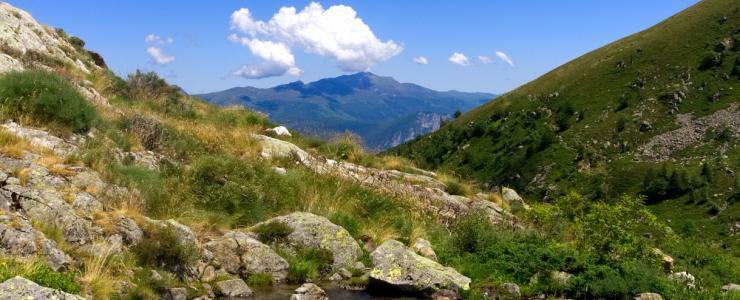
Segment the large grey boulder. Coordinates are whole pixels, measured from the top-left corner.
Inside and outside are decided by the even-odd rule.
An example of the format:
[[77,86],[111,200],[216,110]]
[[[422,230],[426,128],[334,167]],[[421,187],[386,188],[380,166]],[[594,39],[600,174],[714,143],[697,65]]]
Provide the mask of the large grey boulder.
[[452,268],[445,267],[438,263],[415,253],[402,243],[395,240],[388,240],[370,254],[375,267],[371,270],[370,275],[371,284],[393,288],[403,292],[414,292],[428,295],[441,290],[449,290],[456,291],[469,289],[471,280],[462,275]]
[[270,274],[275,282],[281,282],[285,280],[287,276],[289,266],[287,261],[280,256],[268,246],[253,238],[246,233],[235,231],[226,232],[223,236],[214,239],[204,244],[204,248],[212,254],[211,264],[226,271],[231,274],[240,275],[245,278],[252,274],[261,273],[265,273]]
[[265,159],[295,157],[299,162],[306,163],[312,158],[309,154],[299,147],[291,143],[266,136],[254,134],[252,138],[259,142],[262,149],[260,153],[260,156]]
[[43,287],[25,278],[17,276],[18,277],[11,278],[0,284],[0,299],[6,299],[43,300],[51,299],[62,300],[81,300],[85,298],[70,294],[54,289]]
[[357,242],[352,238],[348,231],[325,218],[311,213],[303,212],[296,212],[288,215],[276,217],[264,222],[257,224],[256,226],[271,222],[280,222],[285,224],[294,231],[286,237],[287,245],[297,247],[304,247],[327,250],[332,253],[333,259],[333,266],[336,268],[351,268],[361,255],[362,253],[361,249]]
[[227,299],[244,299],[252,296],[253,292],[243,280],[239,279],[231,279],[217,282],[216,285],[218,291],[220,295]]
[[522,197],[514,190],[506,187],[502,187],[501,192],[502,197],[505,202],[509,204],[512,209],[529,209],[529,207],[524,201]]
[[190,228],[180,223],[173,219],[163,220],[156,220],[144,217],[144,221],[150,226],[161,228],[165,228],[169,227],[173,230],[178,240],[183,246],[190,247],[194,249],[200,249],[198,241],[195,235]]

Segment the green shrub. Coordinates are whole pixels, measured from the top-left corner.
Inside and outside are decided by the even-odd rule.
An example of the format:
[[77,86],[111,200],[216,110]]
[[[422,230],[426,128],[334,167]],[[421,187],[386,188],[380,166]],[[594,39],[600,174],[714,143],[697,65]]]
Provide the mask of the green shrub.
[[0,77],[0,118],[30,118],[37,123],[50,123],[63,126],[75,132],[85,132],[94,126],[99,119],[96,110],[65,80],[55,75],[41,71],[26,71],[22,72],[11,72]]
[[253,232],[257,233],[259,240],[264,243],[269,243],[278,242],[283,240],[289,235],[293,232],[293,229],[284,223],[277,221],[271,221],[273,222],[264,223],[257,226],[253,229]]
[[146,150],[156,150],[163,146],[162,145],[167,137],[167,132],[166,128],[162,123],[155,119],[146,117],[139,114],[132,115],[134,116],[123,118],[121,126],[123,131],[132,134],[137,137]]
[[179,88],[169,85],[165,80],[161,78],[154,72],[142,72],[138,70],[136,72],[128,75],[126,90],[126,95],[129,99],[144,100],[159,100],[168,97],[178,98],[181,93]]
[[272,275],[268,273],[256,273],[248,276],[247,281],[248,285],[251,287],[263,287],[267,286],[272,285]]
[[28,265],[11,259],[0,259],[0,283],[15,276],[21,276],[43,286],[63,291],[69,293],[78,294],[81,290],[80,286],[75,281],[75,274],[70,272],[66,273],[58,272],[54,271],[43,262],[39,261],[32,262]]
[[73,45],[75,47],[79,49],[85,48],[84,47],[85,45],[85,41],[78,37],[74,36],[70,36],[68,39],[69,43]]
[[147,228],[145,236],[132,250],[137,257],[141,265],[148,266],[154,268],[162,268],[181,275],[187,270],[188,266],[197,260],[197,251],[192,246],[184,244],[179,240],[174,228],[170,226],[164,226],[160,227],[154,225]]

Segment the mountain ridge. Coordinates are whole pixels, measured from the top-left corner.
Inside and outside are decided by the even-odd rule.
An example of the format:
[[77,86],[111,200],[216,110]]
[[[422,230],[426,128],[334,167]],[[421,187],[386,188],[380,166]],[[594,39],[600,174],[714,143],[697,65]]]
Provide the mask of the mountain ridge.
[[417,121],[415,117],[422,116],[442,120],[451,118],[456,111],[466,111],[496,96],[485,92],[469,93],[452,90],[448,91],[438,91],[429,89],[415,83],[402,83],[389,76],[382,76],[367,72],[357,73],[322,79],[306,83],[300,80],[268,88],[244,87],[236,87],[217,92],[195,95],[218,105],[243,105],[269,115],[273,121],[282,123],[302,133],[327,139],[337,134],[349,131],[358,135],[369,149],[380,150],[397,145],[418,135],[436,130],[439,124],[433,126]]

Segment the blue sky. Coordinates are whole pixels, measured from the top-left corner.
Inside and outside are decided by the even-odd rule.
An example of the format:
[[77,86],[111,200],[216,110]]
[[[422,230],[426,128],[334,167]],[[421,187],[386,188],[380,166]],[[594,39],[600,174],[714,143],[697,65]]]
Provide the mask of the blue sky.
[[[304,41],[307,33],[277,36],[282,27],[270,28],[260,34],[250,35],[249,26],[232,28],[231,15],[241,8],[248,8],[250,21],[269,21],[281,7],[295,7],[298,14],[312,1],[97,1],[85,0],[71,1],[21,0],[10,3],[30,12],[38,21],[67,31],[84,39],[88,48],[101,53],[114,71],[122,76],[137,69],[153,70],[191,93],[211,92],[237,86],[267,87],[298,80],[309,81],[346,74],[367,66],[376,74],[392,76],[402,82],[411,82],[435,89],[503,93],[529,81],[570,60],[617,39],[644,29],[697,2],[697,0],[543,1],[317,1],[327,12],[333,5],[344,5],[351,8],[377,39],[371,46],[386,45],[392,40],[395,47],[379,54],[366,50],[374,47],[360,47],[364,60],[357,62],[336,53],[347,53],[340,42],[323,41],[319,44]],[[280,73],[286,60],[277,59],[278,65],[254,55],[250,47],[275,46],[284,45],[281,53],[292,56],[291,73],[300,75],[284,75],[255,79],[233,74],[245,65],[257,66],[267,63],[270,73]],[[458,65],[448,60],[454,52],[462,53],[470,60],[467,66]],[[161,64],[156,64],[147,51],[151,46],[159,50]],[[505,53],[513,61],[513,67],[496,56],[496,50]],[[414,63],[413,58],[424,55],[428,64]],[[150,34],[158,35],[161,40],[146,42],[145,37]],[[490,57],[492,62],[484,65],[479,59],[479,55]],[[356,28],[351,26],[329,26],[329,30]],[[350,31],[345,40],[361,35]],[[275,59],[275,52],[268,52],[269,59]],[[272,43],[251,44],[255,40]],[[322,22],[322,16],[313,21]]]

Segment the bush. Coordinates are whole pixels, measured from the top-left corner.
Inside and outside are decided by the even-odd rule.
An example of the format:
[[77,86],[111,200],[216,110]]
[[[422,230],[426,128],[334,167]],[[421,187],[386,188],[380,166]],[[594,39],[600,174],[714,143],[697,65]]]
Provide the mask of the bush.
[[180,89],[169,85],[165,80],[161,78],[154,72],[147,72],[145,73],[138,70],[134,73],[128,75],[126,95],[129,99],[146,100],[158,100],[164,98],[177,99],[181,94]]
[[132,134],[138,138],[144,148],[148,150],[156,150],[160,148],[166,139],[167,133],[166,127],[162,123],[155,119],[136,114],[134,116],[126,118],[122,120],[122,127],[123,131]]
[[73,45],[75,47],[79,49],[80,49],[84,48],[85,44],[84,40],[81,39],[81,38],[74,36],[70,36],[68,39],[69,43]]
[[55,75],[42,71],[26,71],[24,72],[12,72],[0,77],[0,117],[7,118],[29,118],[39,123],[48,123],[57,124],[77,132],[86,132],[96,124],[99,119],[96,110],[65,80]]
[[258,239],[262,242],[267,244],[284,240],[285,238],[293,232],[293,229],[284,223],[277,221],[270,222],[261,224],[253,229],[253,232],[257,233]]
[[197,252],[192,246],[186,245],[180,241],[174,229],[170,226],[165,226],[161,227],[153,225],[147,228],[145,236],[132,250],[137,257],[141,265],[148,266],[154,268],[162,268],[175,273],[182,276],[188,268],[188,266],[197,260]]

